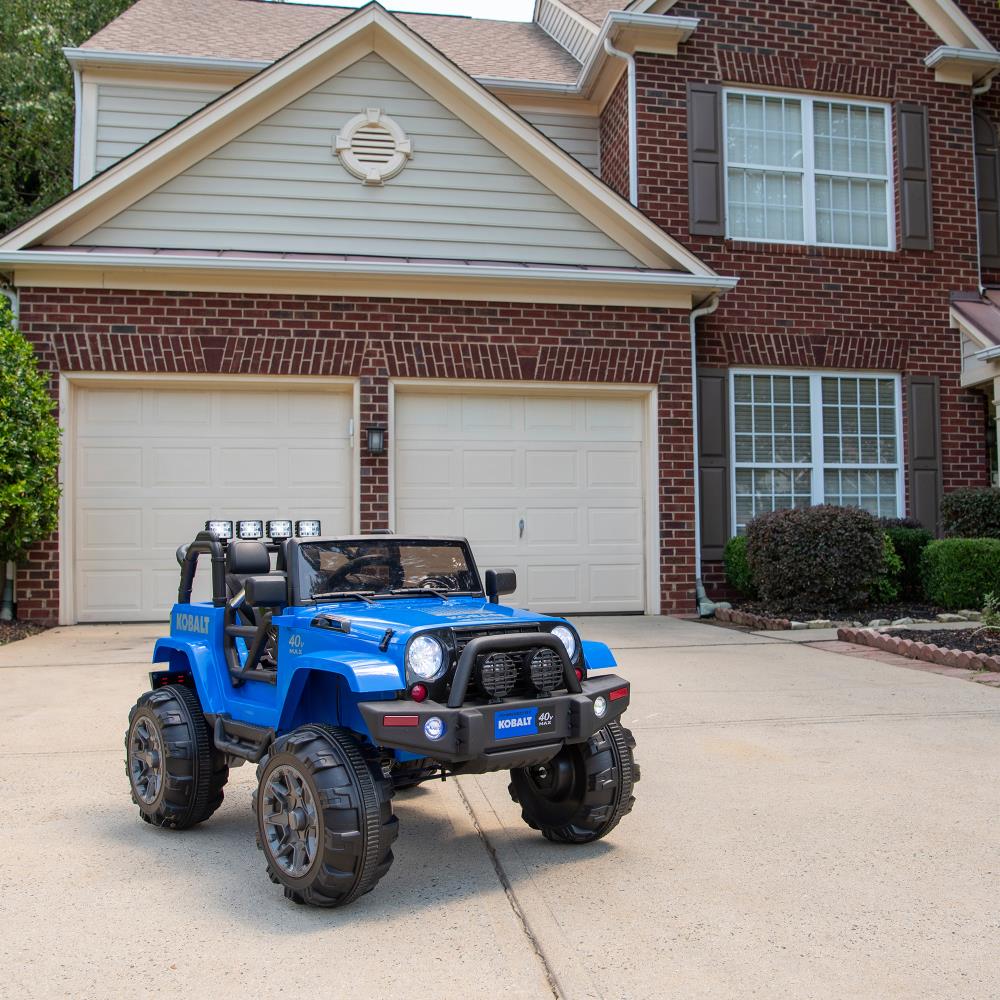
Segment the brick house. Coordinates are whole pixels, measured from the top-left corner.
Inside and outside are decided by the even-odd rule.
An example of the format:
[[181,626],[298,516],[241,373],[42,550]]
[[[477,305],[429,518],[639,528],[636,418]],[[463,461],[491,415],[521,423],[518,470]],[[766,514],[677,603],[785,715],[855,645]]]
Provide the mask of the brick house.
[[942,491],[989,483],[996,466],[995,404],[1000,392],[1000,234],[999,89],[988,86],[1000,66],[1000,16],[988,0],[794,0],[637,0],[621,10],[598,0],[539,0],[531,24],[234,0],[142,0],[79,49],[67,51],[77,82],[75,192],[0,241],[0,272],[18,302],[20,324],[52,376],[65,432],[61,529],[19,571],[17,597],[21,616],[66,622],[165,618],[177,580],[173,551],[210,517],[321,517],[325,534],[377,529],[469,535],[483,563],[517,568],[520,601],[542,611],[690,613],[699,578],[717,593],[722,545],[755,514],[775,507],[835,501],[936,524]]

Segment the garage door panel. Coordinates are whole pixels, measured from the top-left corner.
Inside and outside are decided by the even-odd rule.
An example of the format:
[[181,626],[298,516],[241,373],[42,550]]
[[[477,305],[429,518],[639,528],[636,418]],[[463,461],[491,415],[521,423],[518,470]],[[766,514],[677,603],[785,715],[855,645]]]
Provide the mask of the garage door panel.
[[[79,621],[165,619],[176,596],[179,574],[174,551],[213,518],[319,518],[328,534],[350,533],[353,520],[353,459],[347,426],[354,408],[350,393],[325,389],[218,390],[148,386],[139,389],[81,388],[76,395],[75,428],[78,447],[74,509],[75,605]],[[206,567],[197,577],[195,595],[201,599],[209,597],[210,577]]]
[[81,472],[81,484],[85,488],[101,491],[109,487],[142,487],[142,452],[140,448],[106,447],[84,444],[78,449],[78,459]]
[[494,488],[508,486],[517,481],[515,452],[508,450],[484,450],[468,450],[462,453],[462,486],[469,488]]
[[580,484],[580,456],[577,451],[550,450],[528,450],[525,456],[525,482],[528,489],[543,489],[548,490],[554,487],[569,489],[578,489]]
[[643,404],[638,398],[609,397],[606,401],[577,396],[518,395],[511,393],[400,393],[396,396],[395,466],[397,531],[417,534],[446,532],[468,536],[482,568],[510,567],[518,571],[519,587],[510,602],[542,611],[642,611],[645,601]]
[[154,447],[147,452],[151,458],[148,471],[150,479],[149,485],[155,487],[173,488],[206,487],[210,486],[212,458],[210,448],[174,447]]
[[109,550],[129,557],[142,550],[142,532],[143,518],[141,509],[116,506],[90,507],[84,511],[78,523],[79,551],[84,556],[100,556]]
[[607,451],[591,450],[587,452],[587,487],[620,490],[631,490],[641,487],[641,455],[637,452]]

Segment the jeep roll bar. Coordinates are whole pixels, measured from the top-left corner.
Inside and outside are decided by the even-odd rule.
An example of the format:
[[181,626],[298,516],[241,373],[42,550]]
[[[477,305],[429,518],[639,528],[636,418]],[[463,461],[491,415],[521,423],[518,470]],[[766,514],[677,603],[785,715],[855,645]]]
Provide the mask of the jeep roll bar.
[[216,535],[208,531],[200,531],[192,543],[180,546],[177,551],[176,556],[181,568],[180,584],[178,592],[178,604],[189,604],[199,556],[210,555],[212,566],[212,602],[215,607],[223,607],[227,604],[226,583],[225,555],[222,544]]

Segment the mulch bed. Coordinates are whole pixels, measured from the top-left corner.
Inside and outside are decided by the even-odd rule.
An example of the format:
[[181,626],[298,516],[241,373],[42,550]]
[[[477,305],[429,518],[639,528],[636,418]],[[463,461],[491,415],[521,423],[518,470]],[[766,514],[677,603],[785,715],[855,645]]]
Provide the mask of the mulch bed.
[[0,622],[0,645],[20,640],[47,630],[48,627],[30,622],[13,621],[11,622]]
[[884,631],[873,629],[840,628],[837,635],[840,641],[869,646],[898,655],[947,667],[978,671],[986,670],[1000,673],[1000,630],[958,629],[919,630],[899,629]]
[[749,601],[734,604],[735,609],[765,618],[807,621],[818,619],[849,622],[860,621],[866,624],[870,621],[880,619],[896,620],[907,617],[915,619],[923,619],[934,620],[944,609],[920,602],[900,602],[885,606],[871,606],[858,609],[847,609],[832,607],[820,607],[807,609],[774,607],[762,603]]
[[936,645],[941,648],[963,650],[975,653],[982,653],[992,656],[1000,656],[1000,628],[956,629],[926,630],[894,629],[892,635],[902,638]]

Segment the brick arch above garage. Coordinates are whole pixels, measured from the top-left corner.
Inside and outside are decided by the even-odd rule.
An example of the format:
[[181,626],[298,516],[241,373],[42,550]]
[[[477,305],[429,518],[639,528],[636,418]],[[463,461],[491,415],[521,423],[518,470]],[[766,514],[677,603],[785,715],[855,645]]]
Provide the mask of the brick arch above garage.
[[[21,291],[21,325],[48,371],[327,376],[358,378],[360,385],[361,424],[388,423],[389,381],[394,378],[462,379],[655,386],[658,398],[660,551],[651,556],[659,565],[661,607],[666,611],[688,611],[694,563],[692,475],[689,461],[691,432],[689,330],[684,311],[636,307],[331,298],[308,295],[266,295],[24,287]],[[58,613],[58,549],[48,542],[37,549],[20,575],[19,608],[26,617],[53,620]],[[389,478],[387,459],[360,454],[361,528],[367,530],[388,524]]]

